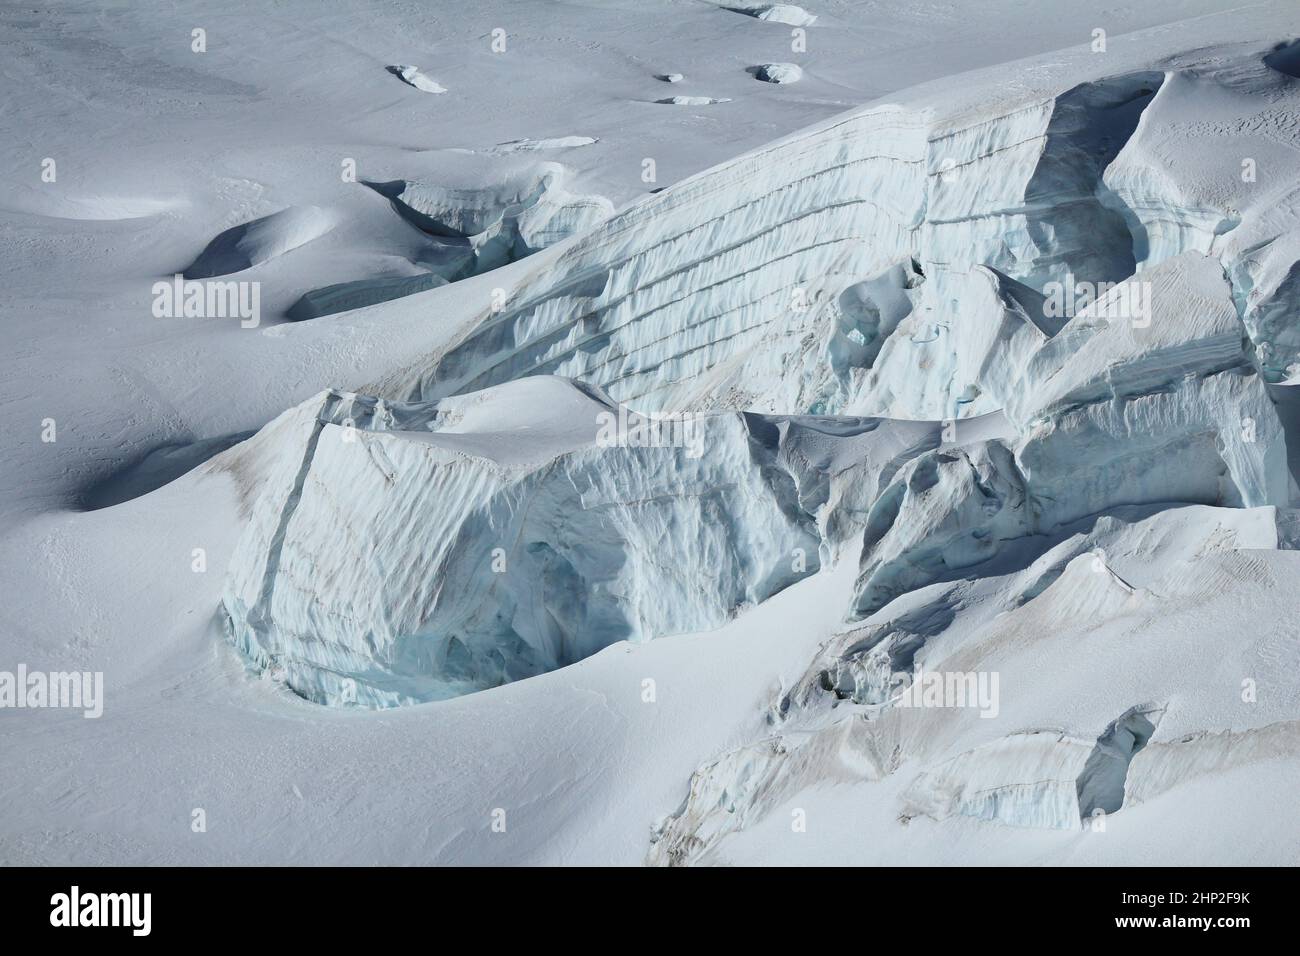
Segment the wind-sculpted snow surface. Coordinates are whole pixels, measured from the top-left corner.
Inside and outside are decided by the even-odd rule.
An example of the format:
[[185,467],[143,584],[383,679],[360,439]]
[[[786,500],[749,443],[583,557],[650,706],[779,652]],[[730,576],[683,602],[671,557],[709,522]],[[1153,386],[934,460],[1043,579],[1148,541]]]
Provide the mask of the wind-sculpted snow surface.
[[200,279],[235,273],[278,257],[318,238],[328,232],[334,224],[331,214],[317,207],[291,207],[265,217],[231,228],[214,238],[183,274],[189,279]]

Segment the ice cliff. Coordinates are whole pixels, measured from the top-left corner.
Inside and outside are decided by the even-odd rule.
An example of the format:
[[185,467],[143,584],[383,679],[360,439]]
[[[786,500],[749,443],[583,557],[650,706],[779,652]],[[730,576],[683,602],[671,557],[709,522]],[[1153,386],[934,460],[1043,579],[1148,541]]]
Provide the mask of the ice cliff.
[[[617,407],[560,379],[533,378],[480,394],[428,404],[398,404],[332,391],[287,414],[294,450],[264,483],[223,600],[234,641],[250,658],[282,675],[292,689],[316,701],[384,706],[456,695],[563,666],[610,644],[716,627],[742,607],[752,605],[820,567],[820,532],[793,474],[781,463],[780,425],[755,416],[723,414],[692,421],[686,443],[649,445],[629,434],[624,445],[601,445],[602,414],[618,415]],[[546,409],[520,417],[519,408]]]

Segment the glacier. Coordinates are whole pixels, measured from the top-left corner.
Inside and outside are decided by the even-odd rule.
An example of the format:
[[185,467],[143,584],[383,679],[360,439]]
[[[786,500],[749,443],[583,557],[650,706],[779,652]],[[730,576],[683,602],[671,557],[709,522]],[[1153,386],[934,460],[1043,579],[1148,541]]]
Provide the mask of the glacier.
[[[1179,83],[1221,83],[1227,96],[1262,87],[1293,96],[1257,52],[1221,68],[1146,69],[1077,84],[1052,98],[1006,103],[993,115],[936,115],[937,109],[869,108],[703,174],[578,233],[505,308],[492,310],[441,356],[374,389],[396,401],[335,392],[310,401],[282,474],[260,498],[222,603],[237,647],[311,699],[390,705],[467,692],[568,664],[615,642],[710,629],[840,556],[847,539],[860,538],[858,583],[846,619],[863,620],[902,594],[962,575],[1080,520],[1121,507],[1166,504],[1286,508],[1293,493],[1285,433],[1234,285],[1231,247],[1218,257],[1195,216],[1176,222],[1149,192],[1155,184],[1128,171]],[[642,413],[705,412],[703,462],[677,451],[595,447],[596,414],[620,401]],[[429,223],[480,237],[500,210],[408,184],[392,200]],[[514,405],[552,407],[553,415],[518,427],[560,436],[528,462],[501,459]],[[1071,316],[1054,316],[1045,304],[1052,285],[1081,280],[1106,290]],[[488,433],[446,430],[462,403],[494,409]],[[398,534],[417,513],[429,524],[418,535]],[[820,419],[756,415],[766,405]]]
[[[319,41],[267,20],[243,60],[224,50],[146,83],[131,77],[150,25],[125,11],[83,73],[43,69],[55,46],[0,39],[23,77],[104,75],[94,99],[164,121],[196,102],[212,113],[166,137],[174,164],[101,133],[109,176],[61,160],[57,189],[0,186],[13,300],[39,321],[4,363],[25,432],[14,445],[0,579],[13,584],[12,653],[108,673],[101,737],[57,721],[13,735],[0,860],[360,863],[886,864],[1296,862],[1290,805],[1300,773],[1300,633],[1293,622],[1300,521],[1300,23],[1282,1],[1225,11],[1196,0],[1108,14],[1109,46],[1088,47],[1091,12],[992,2],[985,23],[950,24],[928,11],[702,4],[552,5],[551,22],[487,0],[459,25],[380,2],[373,22],[331,13],[328,67],[292,76],[281,65]],[[263,285],[267,317],[255,331],[202,322],[133,325],[142,281],[178,272]],[[36,280],[50,251],[83,260],[56,296]],[[204,841],[171,832],[193,804],[219,822]],[[930,688],[978,687],[986,706],[914,694]],[[497,52],[490,31],[506,9],[523,24]],[[23,118],[50,109],[6,86]],[[65,376],[26,363],[58,352]],[[920,23],[945,43],[905,44]],[[33,801],[30,779],[65,798]]]
[[[663,429],[663,442],[637,442],[635,430],[611,442],[610,421],[639,417],[596,390],[565,379],[537,375],[480,392],[426,403],[401,403],[353,393],[325,392],[268,425],[274,464],[264,468],[221,603],[228,635],[250,662],[303,696],[322,703],[385,707],[468,693],[570,664],[614,643],[712,629],[821,568],[842,550],[878,489],[909,460],[944,445],[942,423],[715,412],[689,422],[700,433],[683,442],[684,429]],[[992,435],[1004,429],[1000,415],[979,424]]]
[[[615,642],[707,629],[819,568],[819,538],[813,516],[801,507],[794,478],[778,461],[781,448],[775,423],[732,414],[702,420],[708,457],[692,457],[687,447],[599,447],[600,414],[613,408],[607,399],[557,379],[532,378],[457,400],[405,405],[332,391],[288,414],[296,454],[266,478],[222,601],[234,641],[251,659],[280,673],[291,688],[312,700],[386,706],[465,693],[563,666]],[[545,407],[549,414],[520,422],[508,408]],[[524,443],[511,440],[519,429],[529,433]]]
[[[616,644],[716,630],[827,568],[857,569],[838,636],[820,650],[802,680],[768,705],[773,734],[698,769],[684,804],[654,826],[650,863],[707,862],[793,795],[829,781],[899,782],[898,820],[964,818],[1026,829],[1084,829],[1158,792],[1145,763],[1163,752],[1165,786],[1195,754],[1161,739],[1169,700],[1146,696],[1086,735],[1057,728],[1011,728],[944,754],[952,715],[898,706],[898,678],[991,659],[971,656],[1015,620],[1128,621],[1168,602],[1171,577],[1150,580],[1124,566],[1155,548],[1172,552],[1159,566],[1285,544],[1296,490],[1287,450],[1294,419],[1280,395],[1294,253],[1268,202],[1198,194],[1154,160],[1164,116],[1211,95],[1236,108],[1247,91],[1296,96],[1255,50],[1222,64],[1181,61],[1078,83],[1052,97],[1000,102],[997,112],[892,106],[854,113],[708,172],[578,231],[444,351],[375,384],[374,395],[329,390],[283,416],[275,470],[264,475],[221,600],[227,634],[251,666],[316,703],[381,709],[464,695],[568,666]],[[600,415],[667,416],[696,415],[703,450],[601,444]],[[396,200],[467,235],[484,231],[476,209],[434,213],[447,200],[407,187]],[[1207,538],[1191,516],[1216,516]]]

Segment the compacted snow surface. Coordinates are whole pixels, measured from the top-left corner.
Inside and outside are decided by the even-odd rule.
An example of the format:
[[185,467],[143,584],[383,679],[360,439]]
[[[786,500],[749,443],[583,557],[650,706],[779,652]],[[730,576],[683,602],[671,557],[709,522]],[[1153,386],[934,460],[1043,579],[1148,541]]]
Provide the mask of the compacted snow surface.
[[[1222,2],[901,4],[830,0],[812,7],[652,0],[205,5],[183,2],[103,8],[91,3],[0,10],[5,176],[0,188],[0,313],[10,346],[0,356],[8,452],[1,463],[0,863],[805,864],[1293,864],[1300,860],[1300,614],[1300,12],[1286,0],[1233,8]],[[96,705],[33,689],[28,676],[77,672],[103,680]]]

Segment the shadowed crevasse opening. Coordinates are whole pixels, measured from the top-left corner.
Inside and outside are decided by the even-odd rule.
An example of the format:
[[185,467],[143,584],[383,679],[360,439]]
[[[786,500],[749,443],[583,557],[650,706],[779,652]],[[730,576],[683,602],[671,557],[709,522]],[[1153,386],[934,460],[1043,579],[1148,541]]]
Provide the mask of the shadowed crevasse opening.
[[1131,709],[1107,727],[1089,756],[1077,781],[1078,804],[1081,816],[1086,819],[1099,810],[1105,813],[1117,812],[1123,806],[1127,774],[1132,758],[1149,743],[1164,709],[1147,705]]
[[1049,124],[1042,158],[1025,191],[1026,206],[1047,210],[1042,216],[1030,217],[1029,233],[1039,247],[1063,250],[1059,256],[1048,255],[1032,262],[1033,270],[1019,276],[1013,266],[1008,275],[1037,290],[1063,266],[1075,277],[1098,283],[1120,282],[1132,276],[1148,252],[1145,228],[1124,202],[1107,187],[1102,176],[1135,132],[1142,115],[1163,83],[1163,73],[1147,71],[1082,84],[1061,95]]
[[1288,42],[1278,44],[1271,52],[1264,57],[1265,65],[1288,76],[1295,78],[1300,78],[1300,40],[1293,40]]

